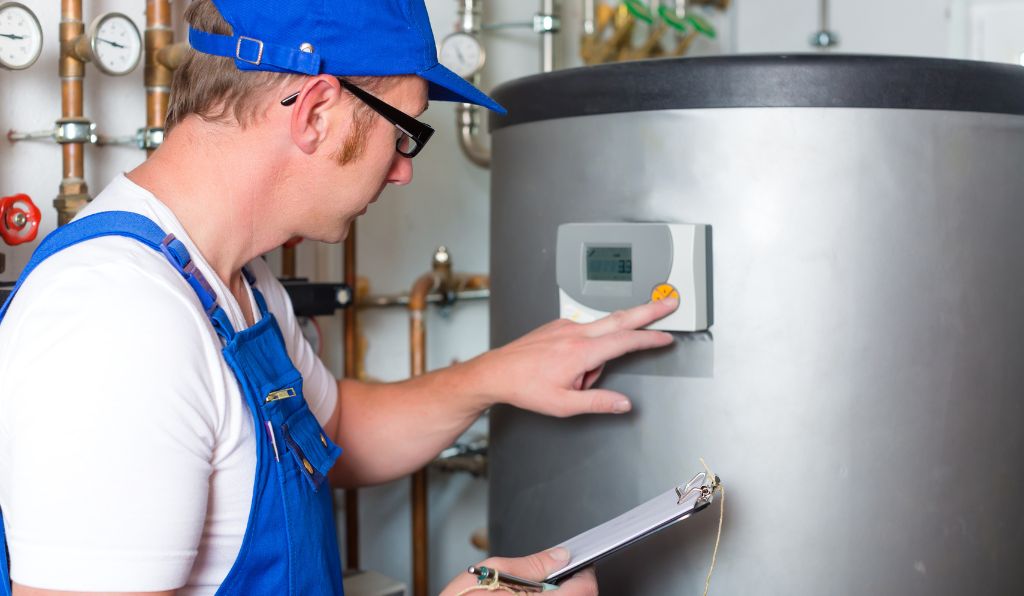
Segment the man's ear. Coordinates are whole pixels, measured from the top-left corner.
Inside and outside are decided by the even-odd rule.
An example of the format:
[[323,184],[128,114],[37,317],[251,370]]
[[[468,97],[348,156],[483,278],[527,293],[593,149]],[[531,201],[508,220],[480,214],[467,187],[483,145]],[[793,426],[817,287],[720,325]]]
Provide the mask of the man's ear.
[[328,112],[342,100],[342,90],[336,78],[325,75],[321,75],[309,79],[303,87],[292,107],[290,126],[292,140],[300,150],[307,154],[313,154],[327,138],[332,122],[337,122],[336,118],[332,121]]

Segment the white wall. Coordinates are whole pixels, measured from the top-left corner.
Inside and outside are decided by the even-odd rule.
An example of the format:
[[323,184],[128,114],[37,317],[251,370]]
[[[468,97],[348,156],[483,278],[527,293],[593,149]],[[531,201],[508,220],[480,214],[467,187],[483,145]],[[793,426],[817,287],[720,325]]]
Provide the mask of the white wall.
[[[457,271],[486,272],[488,267],[488,173],[463,160],[455,141],[452,106],[435,102],[425,118],[438,130],[428,150],[415,159],[416,181],[409,187],[389,190],[359,223],[359,266],[377,294],[406,291],[415,277],[428,269],[433,248],[442,243],[449,247]],[[842,39],[838,51],[939,56],[985,57],[983,48],[995,44],[1005,56],[1007,42],[979,41],[979,36],[1000,34],[981,26],[975,5],[1001,2],[994,0],[832,0],[831,28]],[[809,52],[808,38],[818,27],[818,0],[736,0],[729,16],[716,20],[723,33],[717,43],[699,45],[698,52]],[[433,590],[482,556],[467,544],[471,531],[486,524],[486,482],[462,476],[433,477],[430,504]],[[48,129],[59,114],[59,83],[56,72],[58,0],[22,0],[38,13],[47,35],[44,55],[33,69],[23,72],[0,72],[0,131]],[[410,576],[407,483],[403,481],[365,491],[361,499],[363,565],[407,581]],[[20,143],[13,146],[0,139],[0,194],[29,193],[45,213],[44,231],[52,229],[55,218],[51,203],[57,192],[61,169],[59,147],[49,143]],[[142,68],[122,79],[107,77],[87,67],[86,115],[98,122],[102,134],[132,133],[144,123]],[[447,319],[433,312],[428,320],[428,367],[435,368],[474,356],[488,347],[486,304],[460,304]],[[369,341],[368,371],[381,380],[398,380],[408,375],[407,323],[403,311],[370,311],[362,318]],[[486,34],[490,60],[484,74],[484,87],[536,72],[539,60],[536,36],[530,31],[513,30]],[[133,168],[144,156],[134,148],[88,148],[86,175],[94,195],[118,172]],[[340,251],[337,247],[302,245],[300,274],[327,281],[341,278]],[[578,66],[575,46],[579,35],[580,1],[564,0],[564,31],[560,66]],[[530,20],[540,1],[491,0],[486,9],[486,22]],[[128,13],[143,28],[144,0],[87,0],[86,20],[109,9]],[[449,33],[455,21],[456,0],[426,0],[438,39]],[[328,342],[325,359],[336,372],[340,372],[340,327],[336,320],[321,321]],[[8,270],[0,279],[13,280],[34,246],[0,247],[8,255]],[[175,0],[175,14],[179,16],[186,2]]]

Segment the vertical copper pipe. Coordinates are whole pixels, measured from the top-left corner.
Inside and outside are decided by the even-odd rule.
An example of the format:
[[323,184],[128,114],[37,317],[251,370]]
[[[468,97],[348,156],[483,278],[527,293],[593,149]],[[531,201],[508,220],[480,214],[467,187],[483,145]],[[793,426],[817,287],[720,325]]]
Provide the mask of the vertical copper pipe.
[[[282,246],[282,277],[288,279],[295,278],[296,276],[297,258],[295,246],[286,245]],[[345,375],[347,378],[349,374],[346,369]],[[347,351],[346,353],[346,361],[347,359]]]
[[[357,489],[347,489],[345,493],[346,559],[346,567],[352,571],[360,568],[359,545],[359,514],[358,493]],[[343,311],[344,333],[344,378],[354,379],[358,378],[357,363],[357,331],[356,324],[357,308],[353,305]],[[354,292],[357,286],[356,251],[356,223],[352,222],[344,244],[344,281]]]
[[[61,56],[59,62],[59,74],[61,79],[62,119],[82,117],[84,108],[83,91],[84,63],[74,55],[74,47],[76,40],[83,36],[85,27],[82,18],[82,0],[61,0],[61,18],[59,36],[61,47]],[[53,204],[58,212],[58,225],[66,225],[89,200],[88,189],[84,179],[84,143],[70,143],[62,145],[62,158],[63,170],[59,193]]]
[[[425,468],[414,473],[411,479],[412,532],[413,548],[413,596],[427,596],[428,584],[428,532],[427,493],[427,473]],[[427,297],[437,286],[437,276],[431,272],[417,279],[411,291],[408,308],[410,316],[410,354],[411,376],[416,377],[426,373],[426,334],[424,316],[427,304]]]
[[[173,43],[173,31],[171,27],[171,9],[170,0],[147,0],[146,8],[145,57],[144,81],[146,93],[146,127],[150,129],[163,129],[169,104],[170,88],[173,72],[158,59],[159,52]],[[151,148],[146,155],[153,154]]]
[[[412,378],[426,374],[426,330],[424,316],[426,310],[428,296],[435,291],[447,292],[451,290],[453,281],[450,257],[445,247],[439,247],[433,258],[433,272],[421,276],[416,280],[410,292],[408,309],[410,316],[410,365]],[[425,468],[413,474],[411,481],[412,533],[413,547],[413,596],[427,596],[429,552],[428,547],[428,484],[427,469]]]

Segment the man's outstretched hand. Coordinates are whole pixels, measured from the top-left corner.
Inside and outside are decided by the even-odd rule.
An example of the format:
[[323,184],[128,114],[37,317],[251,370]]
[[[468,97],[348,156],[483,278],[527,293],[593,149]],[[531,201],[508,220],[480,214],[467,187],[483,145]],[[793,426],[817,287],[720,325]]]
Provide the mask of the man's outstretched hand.
[[599,377],[606,362],[631,352],[667,346],[673,342],[672,336],[664,332],[641,329],[671,313],[678,307],[677,299],[667,299],[616,312],[598,321],[582,324],[561,319],[551,322],[504,346],[482,355],[472,362],[488,400],[493,403],[507,403],[525,409],[552,416],[563,417],[586,413],[622,413],[630,410],[631,404],[627,397],[614,391],[592,388]]

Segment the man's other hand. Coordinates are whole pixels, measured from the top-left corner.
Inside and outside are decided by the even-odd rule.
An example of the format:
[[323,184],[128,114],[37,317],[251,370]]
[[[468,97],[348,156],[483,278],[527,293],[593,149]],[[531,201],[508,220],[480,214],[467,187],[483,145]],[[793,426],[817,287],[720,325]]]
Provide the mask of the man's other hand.
[[[563,548],[555,548],[550,550],[521,558],[489,558],[478,565],[498,570],[499,574],[506,573],[526,579],[541,581],[550,574],[565,566],[569,558],[569,552]],[[591,567],[581,571],[560,584],[558,589],[552,592],[560,596],[594,596],[598,594],[597,579]],[[455,596],[468,589],[478,585],[477,580],[467,573],[452,581],[442,592],[440,596]],[[481,589],[467,592],[466,596],[474,596],[488,593],[481,585]],[[503,594],[507,592],[499,591],[491,594]]]
[[600,376],[606,362],[631,352],[667,346],[674,341],[669,333],[641,329],[668,315],[678,307],[678,299],[665,299],[614,313],[600,320],[583,324],[562,320],[551,322],[504,346],[477,358],[478,374],[489,401],[496,403],[504,402],[525,409],[552,416],[563,417],[586,413],[623,413],[632,409],[628,397],[614,391],[592,388]]

